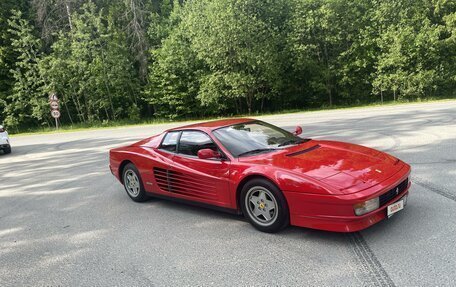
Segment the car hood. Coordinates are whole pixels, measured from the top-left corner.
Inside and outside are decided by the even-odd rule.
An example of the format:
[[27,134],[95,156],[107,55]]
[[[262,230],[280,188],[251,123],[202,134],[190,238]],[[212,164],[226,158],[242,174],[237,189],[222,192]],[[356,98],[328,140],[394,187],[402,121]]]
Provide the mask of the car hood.
[[248,162],[254,164],[263,164],[272,165],[278,168],[286,170],[293,173],[313,178],[328,185],[344,194],[348,194],[363,190],[382,182],[395,174],[403,167],[403,163],[395,157],[373,149],[358,145],[340,142],[330,141],[320,141],[312,140],[307,143],[292,147],[279,152],[275,152],[252,157],[245,157],[238,159],[242,162]]

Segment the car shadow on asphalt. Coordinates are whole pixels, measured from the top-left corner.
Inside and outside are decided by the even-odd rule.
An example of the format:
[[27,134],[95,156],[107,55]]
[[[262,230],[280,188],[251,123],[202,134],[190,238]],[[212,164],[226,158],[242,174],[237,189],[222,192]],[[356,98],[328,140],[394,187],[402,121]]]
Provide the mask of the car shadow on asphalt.
[[251,234],[253,233],[259,236],[271,237],[297,239],[316,240],[333,241],[340,242],[346,240],[346,234],[342,233],[319,230],[293,226],[289,226],[277,233],[264,233],[255,229],[242,214],[239,215],[203,207],[197,206],[190,204],[182,203],[171,200],[161,198],[151,197],[152,198],[143,204],[166,210],[167,213],[176,213],[186,217],[187,217],[188,221],[196,224],[202,217],[206,220],[212,220],[223,224],[233,220],[240,229],[239,233]]

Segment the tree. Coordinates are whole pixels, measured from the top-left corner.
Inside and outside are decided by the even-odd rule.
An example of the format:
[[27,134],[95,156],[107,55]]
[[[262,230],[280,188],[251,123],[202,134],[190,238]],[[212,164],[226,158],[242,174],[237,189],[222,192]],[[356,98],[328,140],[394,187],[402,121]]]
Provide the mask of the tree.
[[220,0],[214,1],[203,0],[185,3],[185,11],[181,25],[186,29],[190,38],[190,46],[199,60],[203,61],[209,70],[201,79],[201,89],[197,95],[203,105],[217,105],[222,109],[227,102],[238,102],[241,106],[240,100],[245,100],[248,113],[252,112],[255,99],[262,101],[267,97],[277,96],[281,87],[283,66],[281,61],[284,48],[283,20],[287,9],[286,2],[251,0],[246,1],[228,0]]
[[[45,57],[40,65],[41,71],[44,76],[48,92],[55,91],[60,94],[70,120],[72,121],[71,114],[74,109],[77,114],[77,120],[84,122],[90,122],[115,119],[119,117],[126,117],[128,108],[138,105],[138,83],[136,79],[130,54],[126,45],[126,36],[116,27],[113,17],[104,16],[101,11],[97,11],[96,7],[93,2],[88,2],[82,6],[80,13],[73,13],[72,18],[73,28],[66,33],[61,32],[52,47],[52,53]],[[66,73],[61,73],[62,68]]]
[[[151,71],[149,82],[146,92],[147,100],[154,106],[155,116],[173,118],[188,116],[198,116],[203,112],[196,98],[200,87],[200,79],[205,70],[203,62],[198,60],[196,54],[191,48],[189,39],[183,25],[180,24],[182,13],[179,5],[175,5],[170,21],[174,23],[174,27],[168,26],[170,23],[161,23],[161,27],[154,26],[150,28],[149,32],[157,38],[156,43],[162,41],[160,48],[151,50],[154,61],[150,69]],[[163,40],[160,40],[160,34],[156,31],[164,31],[170,28],[170,35]],[[157,21],[151,25],[160,25]]]
[[12,15],[12,10],[27,11],[28,9],[27,2],[22,0],[5,0],[0,2],[0,122],[4,113],[4,109],[7,104],[7,98],[11,91],[14,80],[10,71],[10,70],[15,64],[18,55],[12,47],[11,43],[13,35],[7,30],[10,28],[8,22]]
[[[394,100],[400,97],[421,97],[432,94],[436,89],[436,83],[439,77],[440,61],[438,51],[441,39],[441,30],[432,20],[433,6],[426,0],[416,1],[407,0],[397,1],[381,1],[375,11],[373,18],[380,30],[377,42],[379,50],[375,67],[373,86],[373,92],[391,92]],[[385,13],[390,18],[384,18]]]
[[14,82],[11,93],[7,98],[7,104],[5,108],[6,117],[5,121],[8,125],[17,127],[25,125],[33,125],[36,120],[39,124],[43,124],[47,123],[46,112],[47,97],[41,92],[42,80],[39,73],[38,64],[40,57],[41,41],[33,35],[33,28],[27,20],[23,19],[21,11],[14,10],[11,17],[8,21],[9,28],[8,31],[11,35],[11,43],[13,51],[18,55],[14,66],[10,71]]
[[135,55],[138,64],[139,70],[139,75],[141,80],[145,81],[147,74],[148,61],[147,52],[149,48],[149,43],[147,37],[148,17],[147,8],[152,8],[146,4],[146,1],[140,0],[124,0],[125,10],[124,16],[126,20],[126,25],[130,42],[130,49]]
[[[141,116],[179,118],[227,115],[337,105],[365,103],[380,100],[406,100],[419,98],[456,96],[456,2],[447,0],[292,0],[288,1],[266,0],[89,0],[0,0],[0,117],[20,129],[40,126],[50,120],[46,96],[53,91],[59,95],[62,113],[62,123],[92,123],[123,119],[139,120]],[[12,9],[22,12],[19,19],[16,11],[12,19]]]
[[441,31],[439,45],[437,53],[439,57],[440,76],[437,85],[437,94],[456,96],[456,18],[456,2],[454,1],[440,0],[435,3],[434,15],[436,24],[439,30]]
[[340,66],[338,59],[346,48],[344,41],[344,31],[342,23],[344,19],[341,15],[341,11],[346,8],[344,1],[316,1],[298,0],[294,2],[293,11],[290,21],[291,31],[289,35],[289,42],[291,46],[292,56],[295,63],[294,67],[298,73],[305,73],[309,79],[308,86],[317,94],[326,94],[329,106],[333,105],[334,99],[334,94],[338,80],[337,77],[337,72]]

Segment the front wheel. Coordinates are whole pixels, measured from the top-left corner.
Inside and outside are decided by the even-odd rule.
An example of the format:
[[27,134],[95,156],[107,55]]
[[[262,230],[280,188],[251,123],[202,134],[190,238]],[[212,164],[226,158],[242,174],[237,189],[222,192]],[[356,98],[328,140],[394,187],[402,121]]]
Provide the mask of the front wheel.
[[132,200],[137,202],[141,202],[146,201],[148,197],[143,186],[140,174],[136,167],[132,163],[128,163],[123,170],[123,184],[127,193]]
[[6,147],[3,151],[4,151],[4,154],[10,154],[11,152],[11,146]]
[[241,192],[241,208],[244,215],[251,224],[257,229],[264,232],[273,233],[277,232],[289,225],[289,212],[286,200],[281,191],[272,183],[265,179],[258,178],[250,181],[245,184]]

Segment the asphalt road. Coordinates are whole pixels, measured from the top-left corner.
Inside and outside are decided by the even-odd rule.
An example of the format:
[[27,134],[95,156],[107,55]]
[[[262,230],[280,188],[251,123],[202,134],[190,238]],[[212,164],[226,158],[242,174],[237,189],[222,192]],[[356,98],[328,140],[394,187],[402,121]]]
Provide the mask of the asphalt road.
[[363,232],[343,234],[291,227],[278,234],[266,234],[256,231],[241,217],[156,199],[139,204],[130,200],[122,187],[108,171],[108,150],[160,132],[175,125],[171,124],[67,133],[12,137],[13,152],[9,155],[0,155],[0,286],[185,286],[302,286],[306,285],[325,286],[455,286],[456,277],[456,102],[433,103],[267,116],[260,118],[293,131],[295,124],[302,125],[305,137],[350,141],[386,151],[411,164],[413,170],[411,194],[405,210]]

